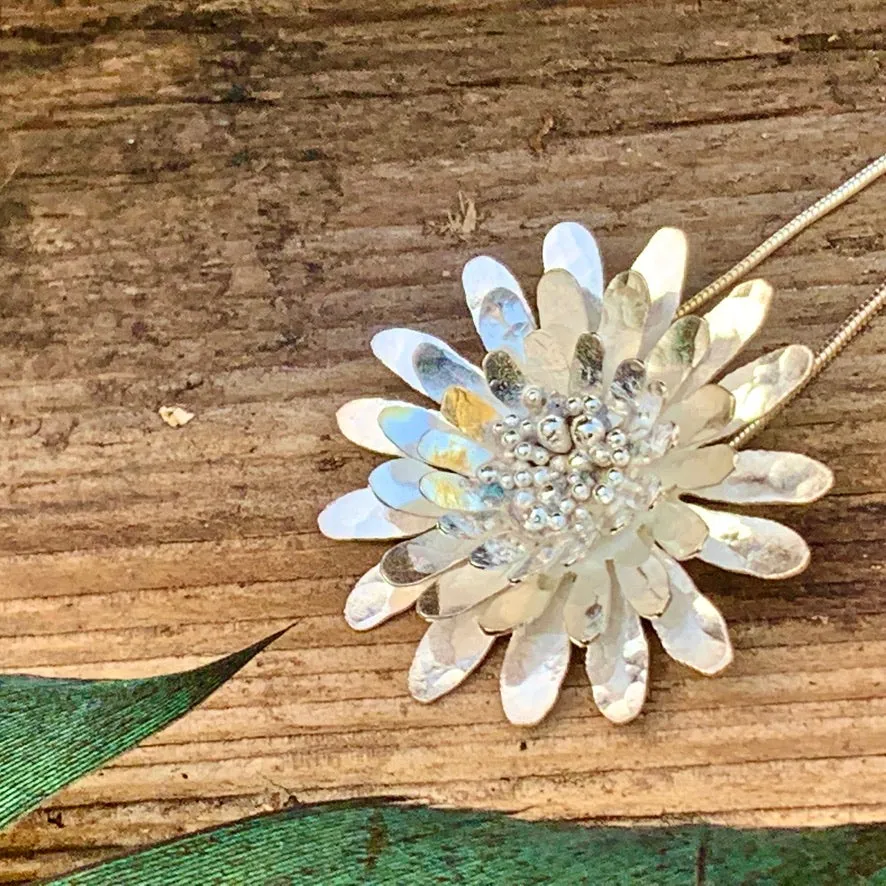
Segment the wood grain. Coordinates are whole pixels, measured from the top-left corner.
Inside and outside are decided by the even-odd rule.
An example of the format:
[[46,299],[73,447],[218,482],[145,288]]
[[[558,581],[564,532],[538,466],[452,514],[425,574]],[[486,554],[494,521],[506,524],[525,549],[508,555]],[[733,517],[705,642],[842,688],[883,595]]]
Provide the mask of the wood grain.
[[[807,535],[814,563],[802,577],[775,584],[695,570],[734,628],[736,663],[716,681],[699,678],[655,652],[649,712],[633,726],[613,729],[595,714],[578,666],[548,722],[524,732],[504,723],[496,693],[499,653],[455,695],[427,708],[408,699],[404,675],[423,626],[409,614],[368,635],[352,634],[339,615],[350,584],[379,557],[382,545],[328,543],[315,531],[316,512],[332,497],[361,484],[376,460],[336,435],[335,407],[361,393],[402,394],[402,385],[369,356],[368,338],[384,325],[410,325],[441,335],[472,356],[480,353],[457,283],[462,262],[481,250],[502,258],[533,288],[543,233],[556,219],[578,218],[597,231],[608,269],[625,268],[656,226],[673,223],[687,230],[692,248],[689,287],[699,289],[781,223],[885,149],[884,15],[881,0],[813,0],[809,3],[456,0],[329,3],[7,0],[0,10],[0,180],[13,174],[0,194],[0,663],[5,671],[104,677],[152,674],[205,662],[295,620],[293,631],[198,711],[0,836],[0,883],[49,874],[129,847],[292,803],[346,797],[395,795],[438,804],[592,822],[708,821],[800,825],[884,820],[886,806],[886,616],[881,589],[886,552],[886,357],[882,324],[862,339],[760,438],[761,445],[796,449],[829,462],[838,479],[832,496],[802,511],[770,510]],[[779,291],[773,317],[751,354],[792,341],[816,345],[886,274],[882,183],[769,260],[763,270]],[[476,202],[478,226],[459,236],[446,229],[460,192]],[[173,403],[195,412],[195,421],[176,431],[159,420],[157,408]]]

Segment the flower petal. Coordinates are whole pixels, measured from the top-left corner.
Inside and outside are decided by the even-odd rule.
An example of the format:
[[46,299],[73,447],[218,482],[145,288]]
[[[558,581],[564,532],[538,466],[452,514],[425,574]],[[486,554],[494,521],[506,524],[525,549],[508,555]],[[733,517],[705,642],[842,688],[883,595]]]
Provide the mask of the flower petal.
[[442,509],[428,501],[421,493],[419,483],[422,477],[432,470],[426,465],[408,458],[400,458],[384,462],[372,471],[369,476],[369,485],[376,497],[385,505],[391,508],[409,513],[435,518],[444,513]]
[[369,630],[413,605],[425,586],[418,584],[407,587],[395,587],[383,579],[378,565],[375,565],[361,577],[347,598],[344,611],[345,619],[350,627],[359,631]]
[[553,601],[537,619],[514,630],[505,653],[500,676],[500,690],[503,709],[510,722],[519,725],[533,725],[541,721],[555,703],[568,668],[572,645],[564,627],[561,607]]
[[616,565],[615,570],[618,586],[631,607],[640,615],[648,618],[660,615],[667,606],[670,596],[667,574],[664,567],[655,556],[651,556],[640,566],[628,566]]
[[495,638],[481,630],[472,611],[468,611],[456,616],[432,622],[418,646],[408,676],[408,685],[411,696],[421,702],[431,702],[454,689],[480,664],[494,642]]
[[738,503],[777,503],[800,504],[813,502],[827,493],[833,485],[833,474],[827,466],[811,458],[797,453],[759,450],[742,450],[735,455],[733,472],[720,483],[692,490],[694,496],[714,501]]
[[459,386],[451,386],[444,394],[440,408],[441,415],[468,436],[479,441],[484,441],[487,428],[500,414],[499,410],[486,398]]
[[740,351],[757,332],[764,321],[773,297],[772,287],[763,280],[755,279],[738,285],[723,300],[704,316],[710,331],[710,346],[706,355],[690,374],[679,394],[683,397],[700,387],[721,371]]
[[508,352],[501,350],[497,350],[486,355],[483,362],[483,368],[489,388],[497,399],[511,409],[522,410],[522,393],[526,383],[525,375]]
[[570,371],[570,392],[574,394],[585,392],[601,384],[603,376],[604,346],[597,333],[582,333],[577,339],[572,363]]
[[702,560],[727,570],[771,580],[788,578],[803,571],[809,563],[810,553],[807,545],[800,535],[784,525],[772,520],[723,512],[692,505],[692,509],[703,519],[709,529],[709,536],[698,556]]
[[485,380],[478,369],[454,351],[449,345],[433,336],[410,329],[394,328],[384,330],[373,337],[371,344],[372,351],[380,361],[412,387],[439,403],[448,387],[458,385],[481,394],[487,391]]
[[738,432],[747,425],[772,411],[806,381],[813,369],[814,354],[808,347],[801,345],[791,345],[766,354],[726,376],[719,382],[722,387],[732,392],[735,399],[735,410],[732,420],[723,428],[722,436],[730,436]]
[[659,617],[649,620],[658,635],[666,652],[675,660],[691,667],[704,674],[712,675],[722,670],[732,661],[733,653],[726,624],[721,614],[708,598],[700,593],[690,577],[678,563],[663,552],[657,550],[656,555],[666,569],[672,598],[665,610]]
[[[537,302],[541,328],[556,341],[561,355],[573,355],[578,335],[597,327],[599,320],[599,307],[592,317],[588,312],[588,305],[585,294],[576,280],[567,270],[553,269],[547,271],[541,278],[537,287]],[[527,360],[531,359],[527,354]]]
[[507,349],[519,359],[523,358],[523,339],[537,327],[524,298],[510,290],[498,287],[485,295],[475,316],[475,325],[486,350]]
[[384,434],[399,451],[414,459],[421,460],[418,449],[421,440],[430,430],[457,433],[456,428],[443,419],[439,412],[414,405],[403,403],[383,408],[378,417],[378,424]]
[[427,531],[416,537],[399,543],[386,551],[379,564],[382,577],[390,583],[396,586],[414,585],[440,574],[465,558],[476,545],[476,540],[460,538],[442,532],[435,528]]
[[653,508],[651,525],[655,541],[672,556],[680,560],[689,558],[700,553],[708,537],[708,525],[693,507],[682,502],[661,498]]
[[432,428],[424,434],[418,443],[417,453],[424,462],[439,468],[456,472],[465,476],[474,476],[478,469],[493,458],[492,452],[474,441],[457,433],[436,428]]
[[603,296],[602,316],[598,334],[605,346],[604,365],[604,379],[610,379],[616,367],[624,360],[638,355],[650,306],[650,296],[644,278],[633,270],[615,276],[607,287]]
[[429,620],[452,617],[474,606],[508,586],[505,568],[491,569],[480,569],[468,563],[441,574],[429,587],[423,591],[418,599],[417,610],[421,616]]
[[694,490],[700,486],[708,486],[718,483],[728,476],[733,469],[734,451],[730,445],[720,444],[697,449],[679,449],[670,452],[652,466],[661,481],[663,489]]
[[582,289],[586,302],[586,312],[592,325],[586,328],[595,329],[599,321],[604,287],[603,266],[598,246],[592,233],[576,222],[562,222],[549,229],[542,246],[544,270],[562,269],[569,272]]
[[730,421],[734,411],[735,402],[732,394],[717,384],[709,384],[701,387],[684,399],[668,408],[662,416],[663,420],[675,423],[679,429],[678,445],[682,448],[699,446],[721,436],[723,427]]
[[519,283],[512,273],[502,263],[489,256],[481,255],[473,258],[465,264],[462,273],[462,283],[466,298],[466,302],[479,332],[479,315],[485,298],[491,293],[497,290],[506,290],[523,303],[525,313],[532,322],[532,315],[525,300]]
[[570,588],[564,607],[564,623],[571,640],[577,644],[584,645],[592,641],[604,631],[608,622],[611,605],[611,577],[605,564],[587,558],[574,566],[575,579]]
[[379,426],[378,419],[381,411],[390,406],[407,406],[411,404],[384,398],[359,398],[345,404],[336,412],[338,426],[345,437],[358,445],[370,450],[384,454],[397,456],[402,454],[400,449],[387,438]]
[[502,489],[496,485],[478,486],[462,476],[441,471],[432,471],[422,477],[420,484],[421,493],[432,502],[445,511],[457,510],[474,513],[487,511],[496,507],[502,501]]
[[503,534],[489,539],[472,551],[470,559],[472,564],[479,569],[491,569],[510,564],[524,556],[526,552],[526,546],[515,537],[508,534]]
[[666,227],[655,232],[644,249],[632,265],[632,270],[642,275],[647,285],[650,298],[650,308],[638,356],[644,357],[668,329],[680,300],[685,274],[687,251],[686,237],[681,230]]
[[611,596],[612,607],[606,629],[586,647],[585,669],[593,688],[594,700],[603,715],[614,723],[625,723],[635,718],[642,710],[647,691],[649,656],[648,647],[639,616],[626,602],[622,594],[616,591]]
[[692,368],[703,358],[709,347],[710,337],[706,322],[700,317],[690,315],[680,319],[671,325],[651,350],[645,360],[649,381],[659,381],[665,385],[667,399],[672,399],[682,385]]
[[565,391],[569,383],[569,365],[566,354],[572,354],[574,347],[574,340],[568,351],[561,350],[560,341],[546,330],[540,329],[527,336],[524,342],[526,366],[531,372],[531,381],[551,391]]
[[405,513],[388,508],[374,495],[371,489],[365,488],[350,492],[328,504],[318,517],[318,525],[322,534],[331,539],[390,539],[419,535],[435,523],[433,518]]
[[509,631],[538,617],[549,603],[557,585],[549,586],[545,574],[530,575],[526,580],[514,585],[493,597],[480,609],[477,618],[482,629],[490,633],[500,633]]

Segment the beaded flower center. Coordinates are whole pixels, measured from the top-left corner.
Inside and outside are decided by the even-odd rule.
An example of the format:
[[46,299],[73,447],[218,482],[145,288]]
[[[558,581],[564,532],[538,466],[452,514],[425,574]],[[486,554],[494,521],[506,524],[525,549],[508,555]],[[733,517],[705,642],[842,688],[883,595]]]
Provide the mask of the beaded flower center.
[[488,442],[496,457],[477,471],[477,479],[500,504],[501,511],[509,516],[517,541],[523,545],[557,541],[574,549],[566,559],[576,560],[597,541],[625,529],[652,506],[661,491],[661,482],[648,467],[676,444],[677,428],[672,422],[659,420],[665,392],[660,382],[645,383],[645,371],[641,361],[632,361],[634,372],[626,375],[635,383],[613,383],[605,393],[598,390],[579,396],[568,396],[533,385],[522,390],[522,414],[513,412],[489,426]]

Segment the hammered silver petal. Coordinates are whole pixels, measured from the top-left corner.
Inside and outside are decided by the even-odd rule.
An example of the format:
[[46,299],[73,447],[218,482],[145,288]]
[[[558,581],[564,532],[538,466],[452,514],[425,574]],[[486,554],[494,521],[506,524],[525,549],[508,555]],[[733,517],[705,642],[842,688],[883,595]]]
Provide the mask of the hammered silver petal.
[[707,675],[713,675],[724,669],[732,660],[733,652],[725,620],[710,600],[699,592],[690,577],[677,562],[662,551],[655,551],[656,555],[666,570],[670,588],[670,603],[659,617],[650,619],[651,624],[658,635],[665,650],[673,659]]
[[400,452],[416,460],[421,460],[418,450],[419,443],[429,431],[436,430],[445,433],[458,434],[457,429],[443,418],[439,412],[414,405],[405,403],[386,407],[381,410],[378,417],[378,423],[382,432]]
[[408,676],[408,685],[411,696],[421,702],[431,702],[456,688],[482,662],[496,638],[484,632],[476,622],[475,614],[470,610],[453,617],[432,622],[418,646]]
[[662,336],[671,324],[680,299],[684,280],[687,254],[686,236],[679,229],[666,227],[655,232],[632,266],[632,270],[640,274],[647,284],[650,301],[650,307],[638,356],[644,357]]
[[483,369],[491,392],[498,400],[513,410],[522,410],[522,393],[526,385],[526,379],[522,371],[513,358],[506,350],[496,350],[486,355],[483,362]]
[[727,375],[720,381],[720,385],[731,392],[736,400],[733,418],[723,429],[722,436],[730,436],[740,431],[748,424],[766,415],[788,398],[803,384],[812,372],[815,358],[811,349],[802,345],[790,345],[767,354]]
[[386,366],[412,387],[439,403],[446,389],[452,385],[458,385],[481,394],[487,393],[486,381],[478,369],[454,351],[449,345],[433,336],[410,329],[394,328],[381,331],[372,338],[371,347],[376,357]]
[[465,476],[474,476],[478,469],[493,458],[493,453],[478,443],[456,432],[446,431],[439,428],[431,428],[419,440],[416,450],[423,462],[438,468],[456,472]]
[[523,302],[526,313],[531,319],[532,315],[525,300],[519,283],[512,273],[501,263],[490,256],[481,255],[473,258],[464,265],[462,273],[462,283],[468,307],[479,332],[479,315],[485,296],[496,290],[507,290]]
[[611,579],[606,564],[587,558],[575,565],[575,578],[570,587],[564,606],[564,624],[570,637],[576,644],[585,645],[593,640],[605,630],[608,622],[611,605]]
[[611,611],[605,630],[586,647],[585,669],[593,690],[594,701],[603,715],[613,723],[625,723],[637,717],[642,709],[647,692],[649,657],[648,647],[639,616],[627,603],[620,591],[614,590],[611,599]]
[[519,359],[523,358],[523,339],[537,327],[524,298],[507,289],[499,288],[491,291],[483,298],[475,319],[476,328],[486,350],[507,349]]
[[588,328],[595,329],[600,317],[604,279],[602,262],[598,246],[594,237],[586,228],[575,222],[561,222],[550,229],[544,239],[542,251],[544,270],[563,269],[571,274],[583,291],[587,306],[586,311],[592,325]]
[[603,296],[602,316],[598,334],[605,347],[604,362],[604,380],[611,379],[615,369],[623,360],[638,356],[650,306],[650,298],[645,279],[633,270],[617,275],[608,285]]
[[550,710],[556,701],[569,664],[572,645],[565,630],[561,608],[553,601],[537,619],[514,629],[506,650],[500,676],[500,692],[503,709],[509,721],[514,724],[528,726],[540,722]]
[[701,387],[684,399],[671,405],[662,416],[662,420],[674,422],[679,428],[678,444],[681,448],[700,446],[722,436],[722,430],[733,417],[735,403],[733,395],[717,384],[709,384]]
[[616,368],[610,388],[612,393],[616,397],[636,401],[646,384],[646,369],[644,363],[636,357],[622,361]]
[[481,569],[467,563],[441,574],[429,587],[422,591],[417,603],[417,612],[427,620],[452,617],[478,604],[509,585],[505,568],[491,569]]
[[483,607],[479,607],[477,618],[482,630],[493,634],[507,632],[538,617],[548,604],[556,588],[547,587],[542,580],[544,576],[536,574],[517,584],[511,586],[489,600]]
[[733,472],[721,482],[692,490],[694,496],[713,501],[746,504],[776,503],[797,504],[811,503],[826,494],[834,483],[833,473],[827,466],[813,459],[799,453],[759,450],[743,450],[735,454]]
[[565,391],[569,383],[570,369],[567,354],[571,355],[574,348],[574,341],[567,352],[562,349],[560,340],[543,328],[528,335],[524,341],[524,350],[527,368],[531,370],[531,381],[550,391]]
[[318,517],[318,525],[322,534],[329,538],[338,540],[355,539],[391,539],[417,535],[425,531],[435,522],[434,518],[410,514],[387,507],[374,495],[371,489],[365,488],[347,493],[329,504]]
[[570,392],[574,394],[582,393],[601,385],[603,377],[604,346],[597,333],[583,333],[577,338],[570,374]]
[[656,504],[652,512],[651,527],[656,543],[677,560],[683,560],[699,554],[708,540],[708,525],[693,507],[683,502],[662,498]]
[[638,566],[632,567],[615,564],[615,570],[618,586],[631,607],[640,615],[648,618],[660,615],[667,606],[670,596],[667,574],[663,566],[655,556],[651,555],[646,561]]
[[681,318],[672,324],[651,350],[644,361],[650,381],[658,381],[665,385],[667,400],[673,399],[673,395],[679,390],[691,370],[704,356],[709,348],[710,336],[706,322],[700,317],[691,315]]
[[442,471],[431,471],[422,477],[419,485],[422,494],[432,502],[445,511],[463,511],[471,513],[483,512],[496,508],[503,499],[503,492],[499,486],[495,485],[482,486],[471,482],[463,476]]
[[773,297],[772,287],[763,280],[755,279],[736,286],[723,300],[704,316],[710,335],[710,346],[705,356],[691,372],[680,391],[681,399],[700,387],[720,372],[743,348],[757,332],[763,324]]
[[382,577],[394,586],[404,586],[417,584],[442,573],[464,559],[476,545],[476,541],[446,534],[434,528],[416,537],[399,543],[386,551],[379,564]]
[[[540,280],[537,287],[537,302],[541,329],[556,340],[561,357],[573,355],[576,341],[580,334],[596,328],[599,322],[599,307],[593,316],[589,315],[586,295],[576,280],[568,271],[560,269],[547,270]],[[526,354],[527,360],[531,360],[530,355]]]
[[517,537],[507,534],[503,534],[488,539],[471,553],[470,560],[473,565],[480,569],[493,569],[510,564],[524,556],[526,552],[526,548]]
[[726,570],[772,580],[787,578],[801,573],[809,563],[810,552],[803,538],[793,530],[773,520],[729,513],[691,505],[692,509],[705,521],[710,535],[698,555],[699,559]]
[[344,614],[347,624],[352,628],[359,631],[369,630],[410,607],[415,603],[426,584],[417,584],[406,587],[395,587],[383,578],[377,564],[362,576],[349,594],[345,605]]
[[661,481],[663,489],[692,490],[694,495],[697,487],[709,486],[718,483],[728,476],[733,469],[735,451],[725,443],[697,449],[678,449],[667,454],[652,466]]
[[402,454],[401,450],[385,435],[379,426],[378,419],[381,412],[386,408],[392,406],[409,406],[410,404],[400,401],[383,398],[373,397],[352,400],[340,407],[336,414],[337,423],[343,435],[349,440],[366,449],[384,454],[397,456]]
[[426,499],[422,494],[419,487],[420,479],[431,470],[427,465],[407,458],[398,458],[382,463],[369,474],[369,485],[376,497],[384,504],[391,508],[409,513],[435,518],[439,517],[444,511]]

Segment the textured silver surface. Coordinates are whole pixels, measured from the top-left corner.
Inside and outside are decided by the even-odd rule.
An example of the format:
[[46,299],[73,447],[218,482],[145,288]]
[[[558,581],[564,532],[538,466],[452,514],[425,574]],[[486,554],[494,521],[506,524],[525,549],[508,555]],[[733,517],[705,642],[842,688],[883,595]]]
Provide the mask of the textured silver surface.
[[638,355],[650,306],[650,298],[645,279],[633,270],[617,275],[606,288],[603,298],[602,316],[598,332],[600,338],[604,345],[604,379],[611,379],[616,367],[624,360]]
[[336,414],[337,423],[344,436],[361,447],[383,454],[397,456],[403,453],[382,431],[378,421],[380,413],[389,406],[409,406],[405,402],[383,398],[373,397],[352,400],[340,407]]
[[424,588],[423,583],[404,587],[395,587],[383,578],[377,564],[361,577],[348,596],[345,606],[344,615],[349,626],[356,630],[368,630],[410,607],[415,603]]
[[632,266],[632,270],[642,276],[646,283],[650,300],[650,307],[638,356],[644,357],[669,327],[680,300],[684,279],[687,255],[686,236],[678,229],[666,227],[655,232]]
[[434,522],[433,518],[410,514],[389,508],[379,501],[369,487],[350,492],[335,500],[322,511],[318,518],[318,525],[324,535],[332,539],[392,539],[416,535],[428,529]]
[[541,328],[556,341],[562,360],[573,354],[577,337],[586,330],[595,329],[599,322],[599,301],[593,302],[593,313],[589,314],[590,305],[585,293],[574,277],[566,270],[555,269],[546,271],[537,285],[537,303]]
[[702,560],[724,569],[767,579],[784,579],[802,572],[808,564],[810,555],[808,547],[802,537],[790,528],[772,520],[717,511],[693,505],[692,509],[707,523],[710,534],[698,556]]
[[827,466],[807,456],[798,453],[758,450],[744,450],[735,454],[733,472],[721,482],[715,485],[694,489],[692,494],[708,500],[744,504],[779,503],[794,504],[811,503],[826,494],[833,485],[833,474]]
[[499,288],[491,291],[483,298],[475,319],[476,328],[486,350],[507,349],[520,359],[523,354],[523,338],[537,327],[524,298],[506,289]]
[[576,222],[561,222],[549,230],[544,239],[542,249],[543,265],[546,272],[558,268],[568,271],[579,284],[586,298],[588,315],[590,319],[588,329],[595,330],[599,321],[604,285],[603,266],[598,246],[591,232]]
[[663,499],[658,502],[653,510],[651,524],[655,540],[663,549],[678,560],[688,559],[700,552],[708,539],[708,528],[706,523],[692,507],[680,501]]
[[369,485],[376,497],[388,507],[409,513],[436,518],[445,512],[427,500],[421,493],[419,486],[420,479],[431,470],[426,464],[408,458],[399,458],[387,461],[375,468],[369,475]]
[[688,316],[676,321],[653,347],[646,358],[645,362],[649,379],[661,382],[665,385],[667,399],[674,399],[692,368],[704,358],[710,345],[710,335],[707,324],[703,319],[695,316]]
[[442,573],[466,557],[476,545],[475,540],[461,538],[443,533],[433,528],[414,538],[403,541],[386,551],[379,565],[382,577],[391,584],[399,586],[413,585]]

